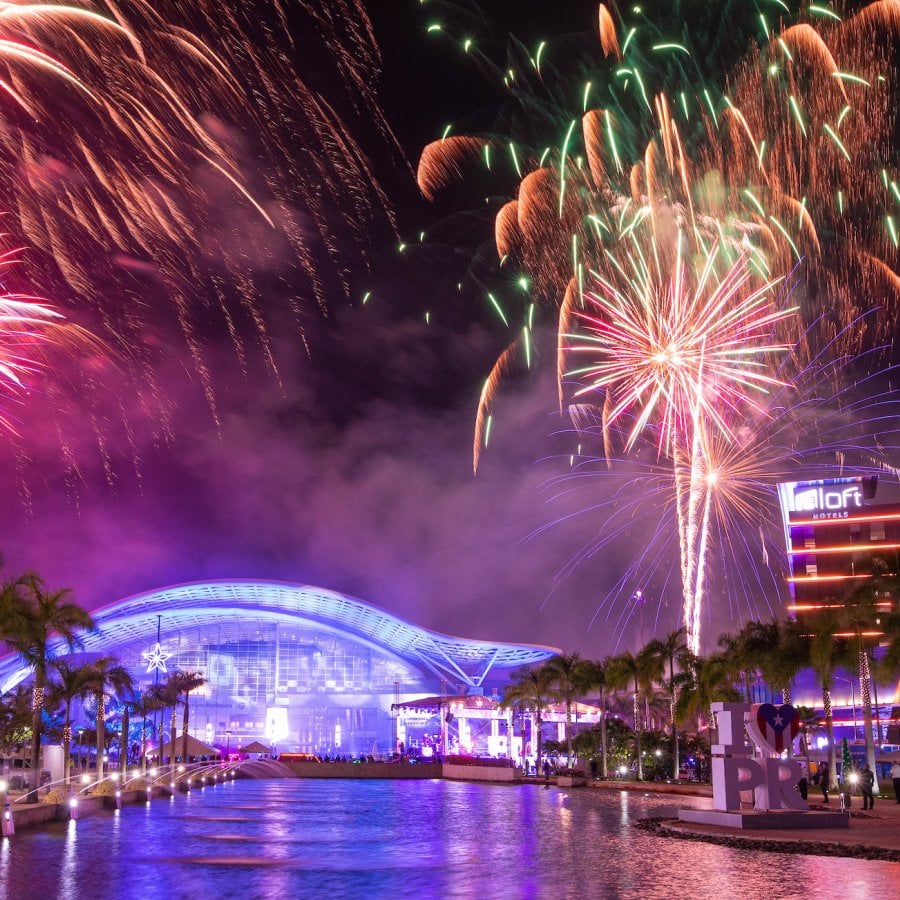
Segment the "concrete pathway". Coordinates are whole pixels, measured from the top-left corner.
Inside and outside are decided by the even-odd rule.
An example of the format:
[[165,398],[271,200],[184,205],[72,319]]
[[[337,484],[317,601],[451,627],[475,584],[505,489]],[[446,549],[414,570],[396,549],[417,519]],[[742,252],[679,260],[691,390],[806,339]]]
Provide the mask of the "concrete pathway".
[[[873,811],[863,811],[860,797],[852,797],[851,820],[848,828],[796,829],[756,829],[745,831],[725,827],[665,820],[654,830],[661,835],[728,844],[732,846],[774,851],[823,855],[851,856],[900,862],[900,806],[892,797],[877,799]],[[833,798],[827,806],[810,798],[811,809],[839,809],[839,798]],[[701,805],[712,808],[711,800]]]

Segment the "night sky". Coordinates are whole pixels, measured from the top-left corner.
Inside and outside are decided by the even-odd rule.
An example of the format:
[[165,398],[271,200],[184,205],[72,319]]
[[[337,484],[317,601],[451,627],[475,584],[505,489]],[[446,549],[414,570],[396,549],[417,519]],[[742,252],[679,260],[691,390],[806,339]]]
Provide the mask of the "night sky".
[[[109,395],[79,410],[77,402],[49,421],[46,398],[35,396],[19,409],[20,439],[5,449],[0,540],[7,575],[34,568],[53,587],[68,586],[88,609],[169,584],[212,578],[271,578],[341,590],[433,630],[474,638],[547,644],[598,657],[678,625],[681,606],[674,580],[644,585],[649,601],[636,612],[626,594],[591,620],[652,528],[640,523],[607,551],[586,555],[572,572],[569,565],[601,532],[605,512],[596,504],[613,486],[558,484],[572,441],[556,409],[552,332],[538,334],[544,365],[509,380],[497,407],[492,439],[477,477],[471,467],[474,416],[481,384],[505,342],[479,293],[454,291],[481,245],[490,246],[491,219],[478,209],[478,197],[456,192],[432,206],[419,197],[411,170],[363,123],[370,160],[397,213],[401,239],[415,242],[424,229],[428,244],[401,255],[385,222],[371,233],[372,271],[355,270],[349,301],[329,282],[329,318],[306,315],[307,353],[279,303],[284,280],[276,257],[264,306],[279,367],[280,385],[249,338],[245,373],[221,325],[195,312],[217,400],[218,427],[171,314],[157,316],[146,340],[156,348],[155,374],[170,401],[171,439],[160,439],[154,412],[139,412],[128,378],[103,365]],[[381,104],[413,170],[421,147],[452,121],[460,130],[490,127],[499,100],[449,40],[425,33],[431,11],[412,0],[375,0],[370,5],[384,60]],[[498,18],[490,28],[501,55],[510,27],[529,45],[538,37],[547,3],[485,3]],[[551,23],[555,32],[594,29],[597,5],[592,1],[555,4]],[[721,605],[703,627],[708,638],[734,623],[732,610]],[[445,4],[483,29],[475,4]],[[119,407],[126,408],[129,434],[116,424]],[[454,241],[462,229],[469,233],[467,247]],[[249,220],[246,208],[222,211]],[[359,300],[367,289],[373,296],[364,308]],[[552,525],[578,509],[585,514]]]

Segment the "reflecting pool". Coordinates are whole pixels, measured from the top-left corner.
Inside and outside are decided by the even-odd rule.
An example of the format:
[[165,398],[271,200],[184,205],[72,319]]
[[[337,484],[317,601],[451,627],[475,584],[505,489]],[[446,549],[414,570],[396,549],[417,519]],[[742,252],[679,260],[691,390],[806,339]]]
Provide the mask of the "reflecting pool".
[[673,815],[677,808],[696,801],[607,791],[425,781],[286,780],[240,781],[58,825],[46,830],[24,831],[0,844],[0,898],[26,898],[173,898],[390,897],[531,897],[752,898],[826,896],[893,896],[900,881],[900,865],[860,860],[756,853],[652,836],[629,826],[647,815]]

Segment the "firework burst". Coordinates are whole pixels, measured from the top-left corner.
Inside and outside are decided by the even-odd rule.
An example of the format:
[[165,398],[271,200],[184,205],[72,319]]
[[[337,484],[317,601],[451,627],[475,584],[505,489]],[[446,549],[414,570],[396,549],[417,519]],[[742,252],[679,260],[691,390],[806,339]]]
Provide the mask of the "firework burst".
[[[98,345],[83,329],[66,321],[62,315],[45,301],[35,297],[16,293],[0,293],[0,429],[10,434],[16,434],[17,424],[13,409],[19,405],[48,367],[51,356],[61,357],[61,353]],[[9,250],[0,257],[0,278],[18,260],[19,250]]]
[[[357,1],[251,4],[98,2],[89,6],[1,3],[0,17],[0,205],[10,211],[3,224],[16,243],[29,247],[27,279],[66,304],[67,313],[117,350],[119,367],[107,384],[98,365],[88,374],[68,372],[79,398],[79,418],[96,423],[98,447],[130,440],[135,415],[147,423],[155,446],[172,441],[172,390],[163,375],[187,349],[190,381],[202,390],[214,421],[219,419],[211,345],[228,340],[244,376],[261,368],[276,385],[281,384],[278,346],[308,352],[309,330],[355,290],[354,278],[366,278],[373,235],[392,239],[394,214],[368,159],[368,148],[402,167],[403,160],[376,100],[381,60],[365,7]],[[110,395],[128,393],[116,410],[110,408]]]
[[[520,330],[493,371],[478,402],[475,466],[501,376],[516,353],[530,362],[534,309],[550,309],[558,316],[559,406],[569,406],[564,364],[570,335],[580,326],[579,352],[592,360],[578,370],[581,392],[597,391],[605,459],[636,448],[652,432],[660,467],[654,475],[671,489],[681,563],[684,623],[697,649],[715,521],[721,521],[729,498],[728,453],[750,422],[770,409],[771,392],[789,389],[773,355],[788,349],[796,361],[816,359],[823,348],[842,356],[881,346],[892,333],[900,292],[897,268],[896,74],[890,58],[900,27],[900,2],[882,0],[845,15],[815,6],[794,16],[783,3],[783,20],[758,16],[752,48],[713,41],[699,53],[682,32],[673,40],[635,8],[628,14],[600,4],[598,45],[582,61],[556,56],[547,41],[531,52],[514,43],[503,68],[477,56],[488,75],[502,82],[509,100],[503,122],[519,124],[519,134],[445,135],[422,153],[418,180],[427,196],[465,173],[478,158],[493,172],[507,159],[518,185],[514,196],[496,209],[493,238],[502,269],[520,270],[532,285],[521,328],[496,289],[487,295],[505,323]],[[796,315],[772,304],[773,287],[795,270]],[[549,125],[553,139],[539,144]],[[725,58],[731,71],[714,69]],[[749,35],[742,20],[735,33]]]
[[[584,545],[561,572],[560,577],[598,554],[624,555],[629,561],[596,610],[593,619],[611,620],[618,641],[636,610],[631,600],[636,588],[659,601],[657,618],[673,597],[681,598],[682,620],[698,638],[712,613],[709,599],[732,620],[779,614],[787,570],[783,529],[777,493],[778,482],[837,477],[852,472],[896,480],[898,472],[892,462],[898,450],[898,402],[889,385],[891,372],[859,377],[861,358],[836,355],[839,338],[812,362],[802,365],[796,353],[785,354],[774,372],[782,386],[775,386],[739,414],[729,413],[729,435],[716,427],[705,432],[703,449],[691,462],[689,487],[695,519],[694,543],[687,549],[678,541],[674,582],[670,574],[673,534],[686,535],[684,506],[679,502],[676,459],[660,455],[651,427],[628,454],[612,456],[603,406],[588,403],[570,407],[580,451],[571,457],[569,471],[548,484],[558,502],[571,493],[579,508],[572,515],[596,536]],[[693,550],[693,573],[700,590],[689,609],[683,579]],[[835,394],[834,384],[846,385]],[[615,446],[624,447],[625,434]]]
[[693,266],[684,258],[686,241],[680,232],[674,239],[671,253],[651,240],[642,248],[640,230],[630,230],[623,264],[609,251],[603,273],[596,273],[597,290],[585,296],[585,309],[573,312],[580,327],[564,350],[584,362],[568,374],[584,383],[573,396],[599,395],[606,434],[629,419],[624,449],[628,451],[651,428],[658,438],[657,453],[672,460],[681,561],[685,627],[690,647],[699,651],[700,617],[706,586],[711,491],[709,461],[712,432],[733,441],[735,424],[749,413],[762,411],[764,394],[784,385],[772,372],[772,357],[791,348],[772,341],[777,327],[797,311],[776,305],[774,293],[781,279],[753,285],[753,273],[742,255],[722,269],[718,244]]

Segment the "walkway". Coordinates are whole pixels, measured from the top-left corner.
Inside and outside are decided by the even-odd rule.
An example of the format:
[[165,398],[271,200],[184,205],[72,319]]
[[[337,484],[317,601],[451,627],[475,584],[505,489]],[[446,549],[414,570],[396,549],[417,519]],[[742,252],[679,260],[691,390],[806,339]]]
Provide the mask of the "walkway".
[[[702,841],[740,848],[779,852],[866,858],[900,862],[900,807],[891,794],[879,797],[872,811],[863,811],[861,797],[852,797],[850,828],[797,830],[773,829],[755,829],[751,832],[710,825],[682,822],[676,819],[644,820],[640,826],[662,836]],[[627,785],[628,789],[664,793],[688,793],[688,786],[641,784],[632,782]],[[692,792],[693,796],[705,798],[692,806],[712,809],[711,788],[698,784]],[[822,805],[820,796],[810,795],[810,809],[839,809],[839,798],[833,795],[829,805]],[[626,785],[613,782],[594,782],[592,786],[604,789],[622,789]]]

